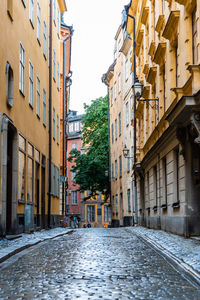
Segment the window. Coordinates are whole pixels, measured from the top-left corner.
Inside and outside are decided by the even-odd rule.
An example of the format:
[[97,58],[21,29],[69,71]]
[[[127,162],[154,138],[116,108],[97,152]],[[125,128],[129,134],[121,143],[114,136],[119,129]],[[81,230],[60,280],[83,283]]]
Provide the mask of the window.
[[76,171],[75,170],[74,171],[72,167],[71,170],[71,181],[74,181],[74,179],[76,175]]
[[40,44],[40,40],[41,26],[41,9],[38,1],[37,4],[37,39],[39,42]]
[[46,92],[43,88],[43,125],[46,126]]
[[127,172],[130,172],[130,157],[127,157],[126,161],[127,159]]
[[118,214],[118,195],[116,195],[116,214]]
[[53,108],[53,138],[55,141],[55,108]]
[[60,12],[58,7],[57,12],[57,33],[59,36],[60,32]]
[[122,175],[122,157],[120,154],[119,159],[119,176],[121,179]]
[[75,122],[74,125],[74,130],[77,132],[81,131],[80,130],[80,122]]
[[117,181],[117,172],[118,174],[117,165],[117,160],[115,160],[115,178]]
[[121,136],[121,112],[120,112],[118,117],[119,125],[119,136]]
[[166,204],[167,206],[167,169],[166,158],[165,156],[162,160],[162,192],[163,190],[162,195],[162,204]]
[[114,84],[114,99],[116,99],[116,93],[117,95],[116,86],[116,81]]
[[134,118],[133,105],[133,98],[131,95],[130,100],[130,115],[132,121]]
[[157,192],[157,168],[156,164],[153,168],[153,185],[154,195],[155,203],[154,201],[156,208],[157,206],[157,202],[158,198],[157,195],[158,197]]
[[32,203],[33,201],[33,147],[32,145],[28,143],[28,151],[27,168],[27,201],[28,203]]
[[122,92],[121,91],[121,74],[119,74],[118,77],[118,93]]
[[129,125],[129,104],[127,101],[126,106],[126,125]]
[[198,64],[198,54],[197,39],[198,35],[197,37],[197,27],[198,29],[197,22],[197,11],[196,6],[192,14],[192,39],[193,55],[193,64]]
[[7,61],[6,66],[6,96],[7,104],[10,108],[11,107],[13,106],[14,98],[14,93],[13,95],[14,89],[14,84],[13,71],[9,63]]
[[115,119],[115,140],[117,140],[117,119]]
[[110,93],[110,101],[112,107],[113,104],[113,88],[111,88]]
[[23,95],[25,94],[25,84],[24,79],[25,73],[24,75],[25,71],[25,51],[21,43],[20,45],[20,67],[19,74],[20,72],[19,77],[19,88]]
[[25,160],[26,146],[26,142],[24,138],[20,135],[19,136],[19,145],[18,162],[18,201],[25,201],[24,192],[25,194]]
[[57,115],[57,144],[59,144],[59,115]]
[[114,143],[114,132],[113,123],[111,126],[111,133],[112,139],[112,143]]
[[174,163],[174,194],[175,192],[174,197],[174,202],[179,202],[180,199],[178,198],[180,197],[179,192],[179,149],[177,148],[173,151]]
[[71,145],[71,151],[73,149],[77,149],[77,142],[73,142]]
[[30,60],[29,62],[29,103],[33,108],[33,66]]
[[29,0],[29,18],[32,25],[34,25],[34,0]]
[[53,79],[55,80],[56,66],[56,54],[54,49],[53,51]]
[[108,206],[106,205],[104,205],[104,222],[109,222],[110,216],[109,218],[110,211]]
[[127,81],[129,77],[129,63],[128,58],[125,63],[125,81]]
[[73,132],[74,131],[73,128],[73,123],[69,123],[69,132]]
[[57,87],[59,90],[60,86],[60,77],[59,66],[59,62],[57,62]]
[[114,177],[114,164],[112,162],[112,180]]
[[40,116],[40,80],[37,76],[37,102],[36,113],[39,118]]
[[56,26],[56,0],[54,0],[53,14],[54,25],[55,24]]
[[71,194],[71,204],[73,205],[77,205],[78,203],[78,192],[76,191],[72,191]]
[[130,194],[130,189],[128,189],[127,192],[127,200],[128,208],[128,212],[131,212],[131,207]]
[[93,205],[87,205],[87,222],[95,222],[95,206]]
[[43,28],[44,26],[43,31],[44,29],[43,34],[43,53],[45,58],[47,58],[47,26],[44,20]]

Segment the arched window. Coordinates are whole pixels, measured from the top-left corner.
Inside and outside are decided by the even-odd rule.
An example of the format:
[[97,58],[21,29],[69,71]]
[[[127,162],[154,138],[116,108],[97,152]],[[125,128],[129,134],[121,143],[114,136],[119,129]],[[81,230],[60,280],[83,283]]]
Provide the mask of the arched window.
[[7,61],[6,66],[6,95],[7,105],[10,107],[14,106],[13,105],[13,98],[14,82],[13,71],[9,63]]

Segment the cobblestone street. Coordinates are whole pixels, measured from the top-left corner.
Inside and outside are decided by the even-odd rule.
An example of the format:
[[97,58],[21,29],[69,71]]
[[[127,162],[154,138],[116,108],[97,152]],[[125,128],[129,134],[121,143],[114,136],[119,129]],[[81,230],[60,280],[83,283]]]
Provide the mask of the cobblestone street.
[[118,229],[78,229],[71,234],[56,238],[43,243],[18,255],[18,259],[13,258],[0,265],[0,299],[115,299],[200,299],[200,291],[185,279],[158,254],[144,243],[135,235],[122,228]]

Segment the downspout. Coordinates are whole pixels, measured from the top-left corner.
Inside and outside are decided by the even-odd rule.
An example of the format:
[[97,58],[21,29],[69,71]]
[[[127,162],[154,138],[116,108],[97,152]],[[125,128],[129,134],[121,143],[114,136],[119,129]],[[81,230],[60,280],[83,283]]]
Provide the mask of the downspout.
[[49,34],[49,174],[48,178],[49,182],[48,197],[48,212],[47,225],[49,229],[51,225],[51,173],[52,147],[52,1],[50,1],[50,15]]
[[[65,132],[66,128],[65,123],[66,123],[65,102],[66,84],[65,77],[65,42],[73,36],[73,34],[74,30],[72,29],[71,33],[67,38],[63,40],[63,151],[62,155],[63,167],[62,165],[63,173],[63,177],[65,174]],[[64,216],[65,212],[65,196],[64,198],[65,193],[64,192],[65,188],[65,184],[63,181],[62,186],[62,213]],[[70,66],[71,64],[71,41],[70,43]]]

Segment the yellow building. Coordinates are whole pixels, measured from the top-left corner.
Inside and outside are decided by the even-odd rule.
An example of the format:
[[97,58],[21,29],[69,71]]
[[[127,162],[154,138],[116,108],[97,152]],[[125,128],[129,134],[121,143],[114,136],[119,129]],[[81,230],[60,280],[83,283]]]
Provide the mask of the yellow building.
[[111,225],[111,211],[110,202],[109,198],[106,202],[104,199],[104,196],[99,192],[98,191],[97,196],[84,200],[84,197],[89,197],[90,191],[86,191],[82,193],[81,210],[81,223],[82,227],[88,226],[95,227],[106,227],[106,228]]
[[[135,36],[136,74],[143,85],[143,93],[141,98],[137,99],[135,115],[137,119],[136,125],[137,139],[136,147],[137,155],[137,161],[134,167],[137,175],[137,195],[139,223],[152,228],[156,228],[187,236],[200,234],[200,203],[199,199],[200,185],[200,153],[199,149],[200,123],[200,19],[200,2],[196,0],[133,0],[127,8],[129,14],[135,18]],[[133,19],[128,16],[127,27],[127,32],[133,36]]]
[[54,226],[59,224],[59,180],[60,148],[59,134],[60,112],[60,88],[59,84],[60,70],[60,44],[59,40],[60,28],[60,13],[66,11],[65,0],[54,1],[40,0],[36,1],[32,0],[8,0],[0,2],[0,24],[1,34],[0,61],[1,68],[0,77],[0,89],[1,93],[0,110],[0,121],[1,125],[0,138],[0,234],[16,233]]
[[130,36],[127,33],[123,23],[119,27],[115,36],[114,63],[109,68],[106,74],[103,75],[102,80],[108,86],[109,92],[109,114],[110,136],[110,171],[112,214],[112,227],[125,226],[129,226],[133,224],[133,213],[134,207],[133,203],[132,162],[131,156],[126,159],[123,155],[123,148],[126,146],[130,151],[130,155],[133,153],[133,129],[131,125],[131,121],[133,117],[132,110],[133,97],[132,96],[132,75],[130,58],[132,57],[132,44]]

